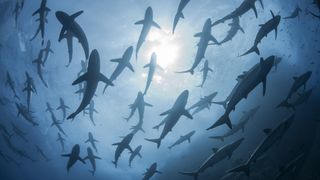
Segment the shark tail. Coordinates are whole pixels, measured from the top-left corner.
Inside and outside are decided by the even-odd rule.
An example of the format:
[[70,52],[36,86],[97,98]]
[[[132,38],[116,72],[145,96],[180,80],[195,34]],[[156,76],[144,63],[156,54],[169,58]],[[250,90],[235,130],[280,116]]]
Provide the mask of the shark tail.
[[93,170],[89,170],[89,171],[92,175],[93,177],[95,172],[94,170]]
[[192,176],[194,179],[195,180],[199,179],[198,178],[198,174],[200,173],[196,172],[179,172],[180,174],[188,176]]
[[231,129],[232,129],[232,126],[231,121],[228,114],[225,114],[219,118],[213,125],[206,129],[209,130],[222,125],[225,124]]
[[192,69],[189,70],[176,72],[177,73],[191,73],[193,75],[194,74],[194,70]]
[[221,141],[224,142],[224,137],[222,136],[213,136],[208,138],[212,139],[216,139]]
[[73,113],[66,118],[68,119],[72,119],[72,120],[76,117],[77,113]]
[[117,167],[117,162],[116,161],[112,161],[112,162],[115,166],[116,169]]
[[240,57],[243,56],[247,55],[253,52],[256,52],[259,56],[260,54],[260,52],[257,46],[258,45],[254,45],[253,47],[248,50],[248,51],[241,55],[240,56]]
[[159,148],[161,144],[161,139],[160,138],[158,139],[149,139],[145,138],[145,140],[152,142],[157,144],[157,148]]
[[240,172],[244,172],[248,177],[250,174],[250,168],[249,164],[245,164],[241,165],[237,167],[230,170],[228,170],[228,173]]
[[219,102],[212,102],[215,104],[222,105],[224,108],[225,110],[227,107],[227,101],[223,101]]

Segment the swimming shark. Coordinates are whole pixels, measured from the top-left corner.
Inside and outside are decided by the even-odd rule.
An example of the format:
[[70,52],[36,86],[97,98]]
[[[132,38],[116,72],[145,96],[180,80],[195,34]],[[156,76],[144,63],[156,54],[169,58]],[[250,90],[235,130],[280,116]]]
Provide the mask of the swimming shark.
[[279,172],[276,173],[276,175],[274,175],[273,179],[276,180],[280,180],[285,178],[283,178],[286,174],[293,173],[297,170],[297,166],[299,166],[302,161],[306,156],[303,152],[302,154],[300,154],[296,157],[283,166],[282,165],[279,169]]
[[98,112],[95,108],[95,104],[93,100],[92,99],[89,105],[89,107],[87,107],[84,111],[85,115],[87,112],[85,111],[88,111],[89,117],[94,126],[96,125],[94,121],[93,116],[94,113],[98,113]]
[[235,172],[244,172],[248,177],[250,174],[250,167],[256,160],[267,152],[275,143],[281,139],[290,127],[294,120],[295,116],[291,114],[291,116],[287,118],[281,123],[273,130],[268,129],[267,131],[265,128],[265,133],[268,135],[262,141],[256,148],[250,156],[250,157],[244,164],[232,169],[228,171],[228,173]]
[[185,141],[188,141],[190,144],[191,140],[191,137],[194,135],[195,131],[192,131],[187,134],[183,136],[180,136],[180,138],[178,140],[168,147],[169,150],[170,148],[170,151],[173,147],[182,143]]
[[67,40],[69,57],[69,64],[66,66],[69,66],[72,60],[73,47],[72,42],[73,37],[77,38],[80,44],[81,44],[85,54],[85,58],[88,59],[89,55],[89,46],[86,35],[81,27],[75,20],[77,17],[83,13],[83,11],[80,11],[75,13],[71,15],[69,15],[66,13],[61,11],[57,11],[55,14],[57,18],[62,25],[63,26],[60,32],[59,39],[58,38],[59,43],[64,38]]
[[147,168],[145,173],[143,174],[144,176],[143,180],[149,180],[155,173],[162,174],[162,172],[158,171],[157,168],[157,163],[153,163],[149,168]]
[[9,132],[6,127],[5,125],[4,127],[4,125],[0,123],[0,131],[8,137],[9,137],[10,139],[13,134],[9,133]]
[[229,100],[227,104],[226,103],[225,105],[226,101],[219,103],[226,107],[225,113],[211,126],[206,130],[209,130],[224,124],[227,124],[230,129],[232,129],[232,125],[230,120],[229,115],[231,111],[235,110],[236,105],[243,99],[246,99],[250,92],[253,90],[261,83],[263,84],[263,96],[264,96],[266,92],[267,78],[268,75],[272,67],[273,67],[275,56],[270,56],[265,60],[261,58],[259,63],[257,64],[248,71],[238,77],[238,79],[239,83],[236,85],[234,90],[232,90],[232,95]]
[[47,107],[45,111],[51,113],[53,113],[53,109],[49,103],[50,102],[46,102],[46,105]]
[[174,18],[173,25],[172,35],[173,33],[174,35],[176,27],[181,17],[182,18],[184,19],[185,18],[183,12],[184,9],[190,1],[191,0],[181,0],[179,4],[178,9]]
[[134,134],[135,133],[130,133],[124,137],[121,142],[115,143],[111,145],[116,146],[117,146],[115,153],[115,160],[111,162],[115,165],[116,169],[117,167],[118,160],[124,150],[127,149],[131,152],[133,152],[131,146],[130,148],[130,144],[133,138]]
[[62,149],[63,152],[64,150],[64,143],[65,139],[63,138],[59,132],[58,131],[58,136],[57,141],[59,141],[61,145]]
[[202,98],[197,102],[190,107],[189,106],[188,111],[190,111],[194,109],[195,109],[192,114],[193,115],[194,115],[203,110],[206,108],[209,109],[212,103],[213,103],[212,101],[216,96],[219,93],[215,92],[213,93],[212,93]]
[[203,76],[201,77],[203,77],[201,85],[197,86],[200,87],[201,87],[201,89],[206,81],[208,74],[209,70],[211,72],[213,72],[213,68],[212,70],[209,66],[208,60],[206,60],[204,64],[204,66],[201,70],[200,72],[203,72]]
[[94,138],[91,132],[88,133],[88,139],[84,142],[87,143],[89,142],[96,152],[98,152],[98,151],[95,144],[96,142],[100,142]]
[[11,76],[7,70],[6,77],[7,77],[5,85],[10,87],[10,88],[14,94],[14,97],[18,99],[19,101],[20,99],[15,90],[15,83],[12,79]]
[[[112,82],[118,78],[121,73],[122,73],[125,68],[129,68],[133,73],[134,71],[132,64],[130,62],[132,55],[133,51],[133,47],[131,46],[129,47],[128,47],[121,58],[109,60],[112,62],[114,62],[118,63],[117,67],[116,68],[112,74],[110,78],[111,83]],[[106,89],[108,85],[107,84],[104,88],[103,92],[105,92]]]
[[227,42],[232,40],[236,35],[239,32],[237,31],[242,31],[240,32],[245,33],[243,29],[240,25],[240,18],[237,16],[233,18],[232,23],[229,24],[230,28],[230,30],[229,30],[227,35],[223,40],[218,43],[218,45],[220,45]]
[[78,113],[79,114],[82,110],[84,110],[86,106],[90,103],[93,96],[94,95],[98,85],[99,81],[101,81],[112,86],[113,86],[113,83],[100,72],[100,57],[98,52],[96,49],[91,52],[88,65],[87,71],[86,73],[82,75],[71,84],[75,85],[85,81],[86,83],[86,88],[81,103],[76,111],[67,117],[67,119],[74,119]]
[[143,25],[141,33],[136,47],[136,59],[138,58],[138,54],[141,47],[144,42],[145,41],[150,30],[153,26],[159,29],[161,29],[161,27],[154,21],[153,16],[153,11],[151,7],[148,7],[145,13],[144,19],[139,21],[134,24],[137,25]]
[[42,82],[45,86],[46,87],[48,87],[47,83],[44,81],[42,73],[42,68],[44,65],[43,60],[42,62],[43,55],[43,51],[40,50],[37,58],[31,62],[37,65],[37,73]]
[[145,106],[150,107],[152,107],[152,105],[144,101],[144,95],[139,91],[135,100],[133,104],[129,105],[129,106],[131,110],[129,117],[125,118],[128,122],[130,120],[135,113],[135,112],[138,108],[139,117],[139,121],[143,121],[144,115]]
[[42,43],[43,45],[44,41],[45,24],[46,23],[48,22],[47,17],[48,14],[51,10],[46,6],[47,2],[47,0],[42,0],[40,6],[40,8],[35,11],[32,15],[32,16],[36,16],[34,15],[39,14],[39,18],[35,21],[39,21],[39,25],[37,30],[35,34],[31,39],[31,41],[37,36],[40,31],[41,31]]
[[48,158],[43,151],[38,145],[35,145],[37,153],[39,153],[39,154],[43,159],[47,161],[47,162],[51,160],[51,159]]
[[30,160],[31,162],[35,162],[35,161],[26,151],[19,149],[13,144],[12,143],[10,139],[6,135],[2,134],[2,136],[4,140],[4,141],[8,147],[11,151],[12,152],[17,155],[21,157],[22,158],[24,158]]
[[62,112],[63,117],[63,121],[64,121],[66,117],[66,113],[67,109],[71,109],[66,105],[65,105],[64,101],[60,96],[59,100],[60,104],[59,107],[56,108],[56,110],[61,110]]
[[63,154],[60,156],[65,157],[69,157],[69,159],[67,165],[67,170],[69,173],[70,168],[79,160],[80,161],[84,164],[86,164],[86,163],[80,156],[80,148],[79,144],[75,144],[77,145],[74,145],[70,154]]
[[260,52],[257,46],[259,46],[258,45],[264,37],[268,37],[267,36],[270,32],[275,31],[275,39],[277,39],[278,29],[279,24],[281,20],[281,16],[280,15],[276,15],[276,17],[272,11],[270,11],[272,15],[272,17],[270,20],[263,24],[259,25],[260,27],[260,28],[257,34],[255,39],[254,44],[248,51],[241,55],[242,56],[255,52],[259,55],[260,55]]
[[15,23],[16,28],[18,23],[18,18],[24,6],[24,0],[17,0],[15,6],[15,7],[12,13],[14,15]]
[[30,109],[30,105],[31,97],[32,93],[36,93],[37,95],[37,93],[34,83],[33,78],[31,78],[31,77],[28,73],[27,71],[25,74],[26,76],[25,87],[22,91],[27,93],[27,108],[28,106],[27,110],[29,111]]
[[284,101],[276,107],[283,107],[294,110],[294,111],[296,110],[296,106],[300,105],[308,101],[310,97],[312,94],[313,89],[311,89],[304,92],[300,94],[299,92],[297,99],[296,98],[293,102],[289,103],[288,101]]
[[86,160],[88,159],[90,161],[92,168],[93,169],[88,171],[92,174],[93,177],[96,170],[96,164],[95,160],[97,159],[101,159],[101,158],[93,154],[93,152],[91,148],[89,146],[87,149],[87,153],[88,155],[83,159]]
[[192,115],[185,109],[185,107],[187,103],[189,95],[189,91],[188,90],[184,90],[178,97],[174,104],[172,108],[161,114],[160,115],[162,116],[167,115],[165,119],[167,119],[165,121],[163,130],[159,138],[157,139],[149,139],[145,138],[146,140],[157,144],[157,148],[159,148],[161,144],[161,142],[169,132],[171,132],[173,128],[179,120],[182,115],[183,115],[189,118],[189,119],[193,119]]
[[242,138],[229,144],[224,145],[224,146],[219,149],[213,149],[213,154],[208,157],[196,171],[192,172],[179,172],[180,174],[190,176],[194,178],[196,180],[198,179],[198,175],[214,165],[218,163],[227,158],[229,159],[231,158],[233,153],[241,144],[243,142],[244,138]]
[[52,111],[51,116],[52,122],[51,127],[54,126],[56,126],[59,131],[66,136],[67,136],[65,132],[64,131],[61,126],[62,122],[58,120],[57,119]]
[[141,156],[140,152],[142,148],[142,146],[140,145],[134,150],[132,151],[134,152],[130,152],[131,154],[129,160],[129,167],[131,167],[132,162],[135,157],[138,156],[141,158],[143,157]]
[[44,56],[43,57],[43,64],[42,62],[43,66],[44,66],[49,56],[49,53],[53,53],[52,54],[55,52],[51,49],[51,42],[52,41],[48,40],[45,48],[41,49],[42,52]]
[[156,70],[156,69],[160,69],[160,70],[164,71],[162,67],[157,64],[157,56],[153,51],[149,64],[145,65],[144,68],[149,68],[149,69],[146,85],[144,92],[144,95],[146,95],[149,88],[153,79],[154,74]]
[[20,113],[24,119],[28,122],[34,126],[39,126],[39,124],[38,123],[34,121],[34,117],[32,116],[32,112],[28,110],[28,108],[22,104],[15,103],[18,111],[17,115],[19,118]]
[[196,56],[194,62],[192,66],[189,70],[177,72],[178,73],[191,73],[193,76],[195,68],[199,65],[199,63],[205,58],[205,54],[210,41],[211,42],[213,42],[213,44],[218,44],[218,42],[215,38],[211,33],[211,20],[212,19],[208,18],[205,23],[203,27],[202,32],[195,34],[194,37],[196,37],[200,38],[200,41],[197,46],[198,46],[198,48]]

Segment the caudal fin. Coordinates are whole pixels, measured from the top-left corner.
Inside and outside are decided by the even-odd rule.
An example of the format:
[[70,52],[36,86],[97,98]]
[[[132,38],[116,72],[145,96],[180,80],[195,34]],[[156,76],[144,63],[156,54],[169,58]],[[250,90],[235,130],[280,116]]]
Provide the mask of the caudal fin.
[[247,55],[251,53],[256,52],[259,56],[260,54],[260,52],[257,46],[255,45],[246,52],[239,57]]
[[198,172],[179,172],[180,174],[188,176],[192,176],[194,179],[195,180],[199,179],[198,178]]
[[117,167],[117,162],[116,161],[112,161],[112,162],[115,166],[116,169]]
[[230,129],[232,129],[232,126],[231,121],[228,114],[226,115],[224,115],[219,118],[212,126],[207,129],[208,130],[212,129],[216,127],[220,126],[224,124],[227,124]]
[[214,104],[222,105],[224,108],[225,110],[227,107],[227,101],[224,101],[220,102],[211,102]]
[[224,142],[224,137],[222,136],[212,136],[208,138],[212,139],[216,139],[221,141]]
[[194,74],[194,70],[192,69],[189,70],[176,72],[177,73],[191,73],[193,75]]
[[247,164],[243,164],[245,165],[242,165],[227,171],[229,173],[240,172],[244,172],[248,177],[250,174],[250,166]]
[[149,139],[145,138],[145,140],[152,142],[157,144],[157,148],[159,148],[161,144],[161,139]]

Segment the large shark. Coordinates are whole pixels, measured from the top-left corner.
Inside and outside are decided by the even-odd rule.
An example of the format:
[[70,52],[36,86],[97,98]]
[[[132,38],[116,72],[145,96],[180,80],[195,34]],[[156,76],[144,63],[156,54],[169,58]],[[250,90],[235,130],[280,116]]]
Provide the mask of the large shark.
[[132,151],[129,159],[129,167],[131,167],[132,162],[135,157],[138,156],[141,158],[143,157],[141,156],[140,152],[142,148],[142,147],[140,144],[134,151],[133,149],[133,153]]
[[206,81],[208,74],[209,70],[211,72],[213,72],[213,68],[212,70],[209,66],[208,60],[206,60],[204,64],[204,66],[201,70],[202,74],[203,72],[203,77],[201,85],[197,86],[202,88],[204,84]]
[[296,17],[300,18],[300,14],[302,11],[302,10],[298,5],[293,12],[292,11],[291,15],[288,16],[283,18],[284,19],[295,19]]
[[31,98],[32,93],[37,93],[34,83],[33,78],[31,78],[31,77],[28,73],[27,71],[25,74],[26,76],[25,87],[22,91],[27,93],[27,108],[28,106],[27,110],[29,111],[30,110],[30,106]]
[[89,142],[96,152],[98,152],[97,147],[96,149],[96,144],[94,143],[99,142],[99,141],[94,138],[91,132],[88,133],[88,139],[84,142],[87,143]]
[[80,157],[80,148],[79,144],[77,144],[73,146],[71,153],[67,154],[62,154],[61,156],[65,157],[69,157],[69,159],[67,165],[67,170],[69,173],[70,168],[79,160],[80,161],[84,164],[86,164],[84,160]]
[[35,60],[32,61],[32,63],[36,64],[37,68],[37,73],[40,79],[46,88],[47,86],[48,88],[48,86],[43,77],[42,72],[42,68],[44,65],[44,63],[42,59],[43,57],[43,52],[44,51],[40,50],[38,56]]
[[218,41],[212,36],[211,31],[211,20],[212,19],[208,18],[205,23],[203,27],[202,32],[196,34],[193,36],[201,38],[200,39],[200,41],[197,46],[198,46],[197,54],[196,55],[195,60],[192,66],[189,70],[178,72],[176,73],[189,73],[194,74],[194,71],[195,69],[199,64],[205,56],[206,51],[209,44],[209,42],[213,42],[213,44],[218,44]]
[[41,49],[41,50],[43,54],[43,66],[44,66],[49,56],[49,53],[53,53],[52,54],[55,52],[51,49],[51,42],[52,41],[48,40],[45,48]]
[[[258,17],[257,9],[256,8],[255,4],[258,0],[245,0],[240,4],[241,5],[229,14],[222,18],[216,21],[211,25],[214,26],[218,24],[223,23],[227,20],[235,18],[240,17],[245,14],[250,10],[252,9],[254,12],[256,17]],[[260,4],[261,4],[262,8],[264,8],[262,1],[263,0],[259,0]]]
[[63,138],[59,132],[58,131],[58,136],[57,141],[59,141],[61,145],[62,149],[63,152],[64,150],[64,146],[65,144],[64,143],[65,139]]
[[70,15],[66,13],[61,11],[57,11],[55,14],[57,18],[62,25],[63,26],[60,32],[59,39],[58,38],[59,43],[62,39],[66,38],[68,46],[69,58],[69,64],[66,66],[69,66],[72,60],[72,56],[73,48],[72,41],[73,37],[77,38],[80,44],[81,44],[85,54],[86,59],[88,59],[89,55],[89,45],[85,34],[83,30],[79,24],[75,21],[76,18],[84,12],[80,11],[74,14]]
[[146,95],[149,88],[153,79],[154,74],[156,70],[156,69],[160,69],[160,70],[164,71],[162,67],[157,64],[157,55],[154,53],[153,52],[149,63],[150,64],[145,65],[144,68],[149,68],[149,69],[146,85],[144,92],[144,95]]
[[219,93],[215,92],[213,93],[212,93],[202,98],[197,102],[187,109],[190,110],[188,111],[195,109],[192,113],[192,115],[194,115],[199,112],[205,109],[206,107],[208,110],[213,102],[212,101],[216,96]]
[[281,123],[273,130],[266,130],[264,131],[268,134],[257,147],[250,156],[250,157],[244,164],[230,170],[227,172],[244,172],[248,177],[250,174],[250,167],[257,159],[263,155],[278,141],[282,138],[289,128],[294,120],[295,116],[291,115],[290,117],[286,119]]
[[233,153],[241,144],[244,139],[242,138],[238,140],[224,146],[219,149],[213,149],[214,153],[208,157],[196,171],[192,172],[178,172],[183,175],[191,176],[196,180],[198,179],[198,175],[214,165],[227,158],[229,159],[231,158]]
[[95,160],[97,159],[101,159],[101,158],[93,154],[93,152],[91,148],[89,147],[88,146],[87,151],[88,155],[83,159],[86,160],[88,159],[90,161],[92,168],[93,169],[88,171],[92,174],[92,175],[93,177],[96,170],[96,164]]
[[141,33],[136,47],[136,59],[138,58],[138,54],[141,47],[147,37],[148,34],[152,26],[157,27],[158,29],[162,29],[161,28],[154,20],[153,17],[153,11],[151,7],[148,7],[145,13],[144,19],[139,21],[134,24],[139,25],[143,25]]
[[161,114],[161,116],[167,115],[165,119],[166,119],[164,124],[165,124],[162,132],[159,138],[157,139],[146,139],[146,140],[157,144],[157,148],[159,148],[161,144],[161,142],[169,132],[171,132],[173,128],[179,120],[182,115],[183,115],[189,118],[189,119],[193,119],[192,115],[185,109],[185,107],[187,103],[189,95],[189,91],[188,90],[184,90],[178,97],[174,104],[172,108]]
[[117,146],[115,153],[115,160],[111,162],[115,165],[116,169],[117,167],[118,160],[124,150],[127,149],[131,152],[133,152],[131,147],[130,146],[130,142],[132,141],[134,134],[135,133],[130,133],[124,137],[121,142],[115,143],[111,145],[116,146]]
[[233,18],[232,23],[229,24],[230,28],[230,30],[229,30],[227,35],[223,40],[219,42],[219,46],[220,45],[227,42],[232,40],[236,35],[239,32],[237,31],[242,31],[240,32],[244,33],[244,31],[242,27],[240,25],[240,18],[238,16]]
[[183,136],[180,136],[180,138],[178,140],[168,147],[169,150],[170,148],[170,151],[173,147],[178,145],[184,142],[184,141],[188,141],[190,144],[191,140],[191,137],[194,135],[195,131],[192,131],[187,134]]
[[[118,63],[117,67],[116,68],[112,74],[110,78],[110,80],[111,82],[117,79],[121,73],[122,73],[125,68],[129,68],[133,73],[134,71],[132,64],[130,62],[133,52],[133,47],[131,46],[129,47],[128,47],[121,58],[113,59],[109,61]],[[103,91],[104,93],[108,85],[106,85]]]
[[79,114],[82,110],[84,110],[86,106],[90,103],[93,96],[94,95],[98,85],[99,81],[101,81],[112,86],[113,86],[113,83],[101,73],[100,72],[100,58],[99,54],[97,50],[93,50],[90,55],[88,67],[86,73],[82,75],[71,84],[75,85],[80,83],[86,81],[86,87],[84,95],[82,101],[80,105],[76,111],[70,115],[69,115],[67,119],[74,119],[78,113]]
[[258,106],[254,108],[248,111],[249,112],[245,111],[244,110],[243,114],[240,119],[238,124],[237,125],[233,125],[233,128],[231,129],[223,135],[221,136],[216,136],[208,137],[212,139],[217,139],[222,141],[223,142],[225,138],[231,136],[236,133],[240,130],[242,130],[243,133],[244,131],[245,125],[247,124],[249,120],[254,118],[255,115],[260,108],[260,106]]
[[[93,100],[92,99],[89,105],[89,107],[85,108],[84,112],[85,114],[88,113],[89,115],[89,117],[94,126],[96,125],[94,121],[93,116],[94,113],[98,113],[98,112],[95,108],[95,104]],[[89,112],[86,112],[87,111]]]
[[67,109],[70,109],[67,105],[66,106],[64,101],[60,96],[59,100],[60,104],[59,107],[56,108],[56,110],[61,110],[62,112],[63,117],[63,121],[64,121],[66,117],[66,113]]
[[255,39],[254,44],[248,51],[241,55],[242,56],[255,52],[259,55],[260,55],[260,52],[258,48],[258,45],[264,37],[268,37],[267,36],[270,32],[275,31],[275,39],[277,39],[278,29],[279,24],[282,16],[278,15],[275,16],[273,12],[271,10],[272,17],[270,20],[265,23],[260,25],[260,28],[257,34]]
[[139,121],[143,121],[144,115],[145,106],[150,107],[152,107],[152,105],[144,101],[144,95],[139,91],[137,96],[133,104],[129,105],[129,106],[131,110],[129,117],[125,118],[128,122],[130,120],[135,113],[135,112],[138,108],[139,117]]
[[176,27],[180,19],[181,18],[185,18],[183,12],[184,9],[190,1],[191,0],[181,0],[179,4],[178,9],[174,18],[173,24],[173,28],[172,32],[174,35]]
[[52,160],[51,159],[47,157],[47,156],[43,151],[38,145],[35,145],[37,153],[39,153],[39,154],[44,160],[48,162],[48,161]]
[[6,77],[7,77],[5,85],[8,86],[9,86],[13,93],[15,98],[17,98],[19,100],[20,99],[15,90],[15,83],[12,79],[11,76],[7,70]]
[[153,163],[149,168],[147,168],[145,173],[143,174],[144,176],[143,180],[148,180],[156,173],[160,174],[163,172],[158,171],[157,168],[157,163]]
[[31,40],[35,39],[35,38],[41,30],[42,43],[43,45],[44,41],[45,24],[46,23],[48,22],[47,18],[46,18],[49,12],[50,11],[52,11],[45,5],[47,4],[47,0],[42,0],[40,6],[40,8],[35,11],[32,15],[32,16],[36,16],[34,15],[39,14],[39,18],[35,21],[39,21],[39,25],[37,30],[35,34],[31,39]]
[[[232,129],[232,125],[230,120],[229,115],[231,111],[235,110],[236,105],[243,99],[245,98],[246,99],[250,92],[253,90],[261,83],[263,84],[263,96],[265,95],[266,91],[267,80],[267,76],[272,68],[274,63],[275,56],[271,56],[264,60],[261,58],[259,63],[257,64],[247,72],[246,72],[238,77],[239,82],[236,86],[234,90],[232,90],[232,95],[226,106],[226,109],[224,114],[210,127],[207,130],[217,127],[224,124],[227,124],[230,129]],[[225,102],[220,103],[224,105]]]

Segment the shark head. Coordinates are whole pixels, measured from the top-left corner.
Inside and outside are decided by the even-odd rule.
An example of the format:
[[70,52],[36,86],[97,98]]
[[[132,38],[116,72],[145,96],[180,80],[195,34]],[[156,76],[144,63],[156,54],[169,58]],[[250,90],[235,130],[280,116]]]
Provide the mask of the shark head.
[[186,106],[189,94],[189,91],[188,90],[184,90],[178,97],[174,105],[174,107],[180,107],[178,108],[182,107],[184,108]]
[[203,27],[203,33],[210,33],[211,35],[211,28],[212,22],[210,18],[208,18],[205,23]]
[[150,168],[150,170],[155,171],[157,167],[157,163],[153,163]]
[[153,11],[151,7],[149,6],[146,11],[145,14],[145,20],[153,20]]
[[89,146],[87,149],[88,156],[92,156],[93,154],[93,152],[91,148]]
[[67,13],[60,11],[58,11],[55,13],[56,17],[61,24],[66,25],[67,23],[70,18],[70,17]]
[[152,65],[156,65],[157,63],[157,56],[155,52],[153,52],[151,57],[151,61],[150,64]]
[[265,60],[264,61],[261,57],[260,63],[262,72],[262,76],[264,77],[269,73],[273,66],[275,61],[275,56],[271,56],[269,57]]
[[133,46],[131,46],[127,48],[123,56],[123,59],[127,59],[130,60],[133,53]]
[[88,68],[88,72],[96,73],[100,73],[100,57],[98,52],[95,48],[91,53],[89,59]]
[[79,155],[80,151],[80,148],[79,144],[77,144],[73,146],[71,154],[74,155]]

